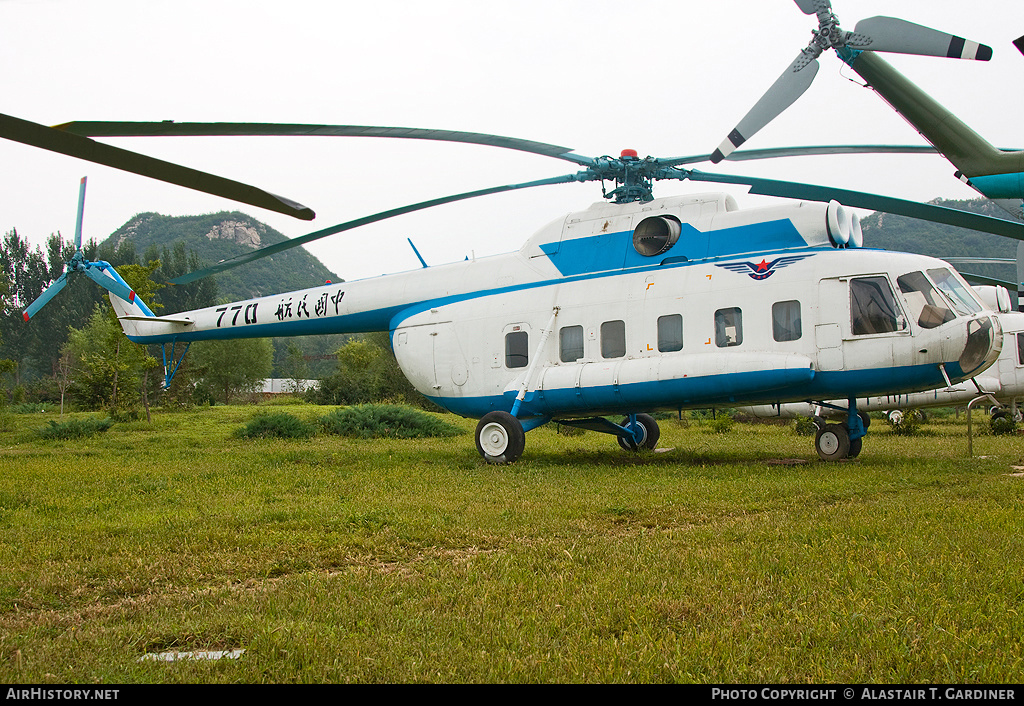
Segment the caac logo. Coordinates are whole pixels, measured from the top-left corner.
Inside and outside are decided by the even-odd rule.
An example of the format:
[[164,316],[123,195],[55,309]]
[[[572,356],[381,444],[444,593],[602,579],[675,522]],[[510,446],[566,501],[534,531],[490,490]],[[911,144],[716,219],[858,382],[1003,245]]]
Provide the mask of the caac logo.
[[795,256],[784,256],[770,262],[763,258],[760,262],[741,262],[722,264],[718,264],[717,266],[734,272],[748,274],[753,280],[763,280],[768,278],[778,270],[806,258],[811,255],[797,255]]

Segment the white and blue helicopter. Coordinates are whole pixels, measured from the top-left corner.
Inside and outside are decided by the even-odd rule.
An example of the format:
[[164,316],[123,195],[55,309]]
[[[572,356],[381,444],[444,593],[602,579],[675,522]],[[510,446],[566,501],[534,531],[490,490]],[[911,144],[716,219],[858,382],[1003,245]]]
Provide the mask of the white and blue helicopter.
[[[179,183],[267,207],[267,193],[203,174],[203,183],[142,155],[107,154],[91,137],[122,135],[356,135],[465,142],[521,150],[574,163],[583,169],[561,177],[483,189],[405,206],[326,228],[174,280],[181,284],[339,232],[444,203],[516,189],[571,182],[600,181],[606,201],[558,218],[536,232],[517,252],[270,296],[156,317],[107,263],[87,261],[81,253],[81,227],[75,228],[78,251],[63,274],[25,312],[26,321],[62,288],[69,274],[82,273],[106,288],[127,337],[140,344],[162,344],[168,384],[189,344],[196,340],[388,331],[400,367],[421,394],[454,414],[478,419],[475,445],[486,462],[513,462],[524,453],[526,432],[551,421],[609,433],[628,451],[655,447],[660,432],[651,411],[843,400],[843,420],[818,431],[816,450],[824,461],[857,456],[866,430],[857,408],[858,398],[946,387],[978,375],[996,361],[1004,340],[998,319],[950,264],[932,257],[864,249],[858,217],[846,207],[881,210],[1024,239],[1024,224],[886,197],[810,185],[703,172],[683,167],[712,157],[642,158],[629,149],[617,157],[590,158],[559,146],[476,133],[360,126],[178,123],[69,123],[52,129],[0,115],[0,135],[91,160],[95,144],[108,164],[162,179],[166,170]],[[741,210],[731,196],[715,192],[655,199],[652,182],[666,179],[747,184],[752,192],[799,200],[776,206]],[[760,158],[824,152],[917,151],[921,148],[837,147],[735,152],[730,158]],[[306,219],[312,212],[289,200],[273,197],[269,207]],[[932,46],[911,41],[913,53],[935,54]]]

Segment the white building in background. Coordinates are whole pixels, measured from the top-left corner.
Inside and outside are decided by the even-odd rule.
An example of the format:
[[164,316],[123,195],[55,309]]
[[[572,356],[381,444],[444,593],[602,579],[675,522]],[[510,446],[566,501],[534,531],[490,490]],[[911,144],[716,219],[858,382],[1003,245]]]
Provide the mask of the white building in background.
[[278,378],[263,379],[262,385],[258,392],[266,394],[287,394],[299,392],[317,388],[320,382],[319,380],[297,380],[289,378],[282,379]]

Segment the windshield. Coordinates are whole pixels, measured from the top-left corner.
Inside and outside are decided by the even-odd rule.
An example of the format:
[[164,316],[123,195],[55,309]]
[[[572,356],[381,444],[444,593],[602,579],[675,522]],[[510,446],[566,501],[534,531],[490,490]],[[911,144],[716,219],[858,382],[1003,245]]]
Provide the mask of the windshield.
[[942,324],[954,320],[956,316],[942,297],[936,291],[923,272],[918,271],[906,274],[898,278],[897,283],[905,301],[911,318],[924,328],[934,328]]
[[952,272],[946,268],[929,269],[927,272],[938,288],[949,300],[956,312],[962,315],[970,315],[980,312],[983,308],[975,296],[970,292],[968,287]]

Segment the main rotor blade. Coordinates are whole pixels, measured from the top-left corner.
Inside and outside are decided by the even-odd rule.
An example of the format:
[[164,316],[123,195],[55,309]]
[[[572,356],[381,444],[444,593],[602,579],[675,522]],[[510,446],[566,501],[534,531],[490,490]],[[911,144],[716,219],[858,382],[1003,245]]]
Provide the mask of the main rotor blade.
[[23,319],[27,322],[47,303],[66,286],[68,272],[65,271],[27,307],[23,313]]
[[[903,145],[821,145],[819,146],[766,148],[753,150],[738,150],[723,158],[728,161],[748,161],[783,157],[846,154],[936,154],[937,150],[933,146],[917,145],[913,146]],[[665,166],[677,166],[711,161],[712,154],[671,158],[661,158],[656,161]]]
[[795,2],[800,9],[806,14],[810,15],[814,14],[818,11],[819,7],[830,10],[831,6],[829,0],[795,0]]
[[808,48],[804,50],[768,90],[713,153],[710,159],[711,163],[717,163],[729,156],[732,152],[796,101],[810,86],[819,68],[815,53]]
[[[1002,286],[1010,290],[1015,290],[1018,285],[1009,281],[965,272],[961,271],[960,273],[969,284],[974,285],[979,285]],[[949,258],[943,258],[948,262]]]
[[192,272],[168,281],[172,284],[185,284],[313,241],[325,237],[397,216],[456,201],[530,187],[567,183],[581,180],[577,174],[563,176],[523,183],[489,188],[435,199],[393,209],[339,224],[251,252],[237,257],[222,261],[213,266]]
[[884,212],[996,234],[1024,241],[1024,224],[948,208],[862,192],[791,182],[722,174],[713,174],[692,170],[687,173],[691,180],[698,181],[749,185],[751,194],[775,196],[794,199],[824,202],[836,200],[846,206]]
[[80,190],[77,214],[76,223],[75,238],[74,242],[76,251],[81,250],[82,244],[82,228],[84,212],[84,202],[85,198],[87,177],[82,177],[80,184]]
[[1024,36],[1022,36],[1013,41],[1014,46],[1024,55]]
[[311,209],[287,198],[275,195],[252,186],[94,141],[88,138],[0,113],[0,137],[166,182],[277,212],[305,220],[312,220],[315,215]]
[[846,44],[853,49],[987,61],[992,58],[992,49],[988,46],[897,18],[878,16],[864,19],[857,23],[853,33],[846,38]]
[[343,125],[307,124],[177,122],[171,121],[147,122],[74,121],[54,127],[74,134],[93,137],[132,136],[339,136],[411,139],[456,142],[492,146],[562,159],[576,163],[590,165],[593,159],[571,154],[571,148],[516,138],[479,133],[417,128]]

